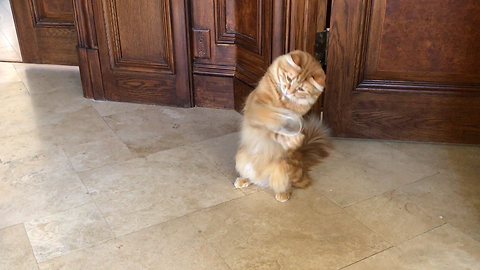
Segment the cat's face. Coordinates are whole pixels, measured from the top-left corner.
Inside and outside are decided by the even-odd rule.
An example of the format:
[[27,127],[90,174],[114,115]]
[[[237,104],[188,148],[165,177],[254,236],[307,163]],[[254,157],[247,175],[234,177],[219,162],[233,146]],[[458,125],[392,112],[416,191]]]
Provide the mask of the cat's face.
[[312,105],[315,103],[325,87],[325,75],[320,65],[313,57],[306,53],[302,52],[294,52],[282,56],[279,62],[277,73],[278,86],[282,95],[282,100],[286,100],[301,105]]

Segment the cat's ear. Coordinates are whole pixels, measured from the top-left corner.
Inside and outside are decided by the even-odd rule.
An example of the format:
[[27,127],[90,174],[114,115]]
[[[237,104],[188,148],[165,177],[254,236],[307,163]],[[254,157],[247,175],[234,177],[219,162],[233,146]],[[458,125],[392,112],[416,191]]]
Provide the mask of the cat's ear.
[[315,77],[317,78],[311,77],[310,81],[315,88],[321,92],[323,92],[324,89],[326,84],[324,79],[320,77]]
[[299,66],[300,62],[300,56],[294,52],[286,55],[285,56],[286,61],[295,69],[299,71],[301,70],[301,67]]

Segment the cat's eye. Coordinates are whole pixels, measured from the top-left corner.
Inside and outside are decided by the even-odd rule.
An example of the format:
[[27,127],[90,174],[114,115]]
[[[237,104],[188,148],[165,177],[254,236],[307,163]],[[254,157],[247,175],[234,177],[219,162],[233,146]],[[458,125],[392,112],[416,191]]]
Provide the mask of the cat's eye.
[[288,81],[289,83],[293,81],[292,80],[289,76],[286,76],[287,83]]
[[302,91],[300,92],[304,91],[304,89],[300,87],[299,88],[298,86],[297,91]]

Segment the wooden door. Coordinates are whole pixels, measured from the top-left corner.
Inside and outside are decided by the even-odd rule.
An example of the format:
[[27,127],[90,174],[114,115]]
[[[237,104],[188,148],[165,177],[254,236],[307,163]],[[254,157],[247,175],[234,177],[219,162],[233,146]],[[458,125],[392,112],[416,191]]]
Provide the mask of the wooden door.
[[455,1],[445,0],[334,0],[332,7],[330,42],[327,72],[328,87],[325,98],[325,119],[333,129],[336,136],[396,140],[466,143],[480,143],[480,15],[480,3],[476,0]]
[[[243,101],[264,74],[273,57],[283,53],[278,47],[285,44],[285,33],[281,32],[285,21],[283,17],[285,6],[282,1],[262,0],[190,0],[192,28],[194,88],[195,106],[217,107],[241,110],[243,105]],[[272,39],[277,41],[272,43]]]
[[85,96],[100,100],[120,101],[138,103],[189,107],[192,103],[191,90],[191,69],[190,52],[188,48],[187,22],[185,1],[153,0],[138,1],[126,0],[101,0],[97,1],[83,0],[75,0],[74,4],[79,40],[78,48],[81,61],[80,68]]
[[[316,26],[324,27],[326,6],[326,0],[273,1],[269,0],[189,0],[191,24],[192,29],[191,34],[193,65],[193,79],[194,105],[210,107],[235,109],[241,111],[245,99],[257,84],[274,58],[291,50],[298,49],[306,50],[313,54]],[[319,24],[315,25],[318,18]]]
[[231,30],[233,28],[235,19],[234,14],[234,1],[220,0],[189,0],[192,35],[191,41],[192,47],[194,106],[232,109],[234,105],[233,83],[236,67],[234,36]]
[[73,0],[78,37],[78,51],[80,59],[80,70],[85,96],[93,99],[182,106],[203,106],[241,110],[244,100],[263,75],[274,58],[293,49],[307,49],[313,52],[316,27],[307,28],[307,24],[315,24],[315,19],[321,14],[325,14],[326,0],[279,1],[267,0],[185,0],[181,1],[165,0],[147,0],[143,1],[123,0]]
[[[266,0],[262,1],[251,0],[243,1],[237,0],[235,4],[235,28],[236,60],[237,64],[234,83],[235,95],[235,109],[239,111],[243,108],[244,101],[248,95],[258,83],[274,59],[278,56],[294,50],[303,50],[314,55],[315,33],[324,30],[326,19],[327,0],[270,1]],[[315,112],[319,109],[320,102],[314,107]]]
[[23,62],[32,63],[78,65],[78,58],[76,49],[77,39],[75,31],[72,0],[11,0],[12,11],[15,22],[19,44],[22,56]]

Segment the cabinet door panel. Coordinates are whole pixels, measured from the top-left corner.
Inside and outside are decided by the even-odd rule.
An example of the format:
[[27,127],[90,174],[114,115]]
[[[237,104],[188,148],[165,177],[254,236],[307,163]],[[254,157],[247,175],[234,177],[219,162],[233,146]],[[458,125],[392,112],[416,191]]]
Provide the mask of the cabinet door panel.
[[325,118],[337,136],[380,139],[464,143],[480,143],[480,70],[478,66],[480,59],[480,18],[474,15],[480,12],[478,1],[470,0],[459,2],[445,0],[429,1],[401,0],[333,0],[330,41],[328,58],[327,83],[328,87],[325,98]]
[[12,10],[15,21],[16,29],[23,62],[30,63],[61,64],[74,65],[78,65],[78,58],[76,50],[77,40],[75,30],[72,0],[16,0],[11,2]]
[[272,36],[273,18],[274,14],[273,9],[273,0],[246,0],[244,1],[236,1],[237,5],[235,12],[235,18],[238,18],[234,30],[236,39],[237,49],[236,53],[237,57],[237,70],[236,77],[248,84],[255,85],[262,77],[270,64],[272,60]]
[[187,47],[186,13],[185,2],[181,1],[157,0],[136,1],[122,0],[104,0],[94,3],[96,21],[101,22],[95,24],[98,35],[98,47],[101,63],[105,99],[109,100],[156,104],[164,104],[182,106],[191,106],[190,89],[190,83],[191,79],[190,70],[189,51]]

